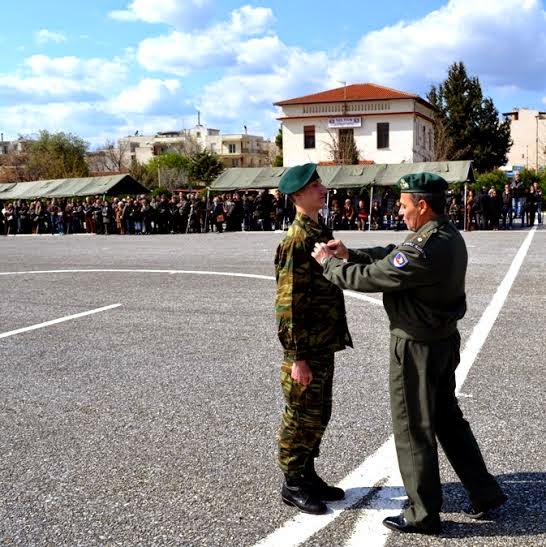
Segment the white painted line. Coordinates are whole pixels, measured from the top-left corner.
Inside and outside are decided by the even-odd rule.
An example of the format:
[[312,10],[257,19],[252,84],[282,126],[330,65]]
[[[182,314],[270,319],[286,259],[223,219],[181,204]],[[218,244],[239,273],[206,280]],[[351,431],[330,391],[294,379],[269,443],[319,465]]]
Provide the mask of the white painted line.
[[[7,272],[0,272],[0,276],[13,275],[46,274],[71,273],[155,273],[180,274],[203,275],[237,277],[267,280],[275,280],[275,276],[270,276],[246,273],[232,272],[199,271],[189,270],[172,270],[150,269],[75,269],[71,270],[38,270]],[[382,300],[378,298],[374,298],[367,295],[353,291],[343,291],[347,296],[374,304],[378,305],[382,305]]]
[[473,330],[469,338],[461,355],[461,360],[456,372],[456,394],[458,395],[470,369],[474,362],[489,334],[501,310],[520,269],[536,232],[536,227],[533,227],[528,234],[515,256],[506,274],[491,301]]
[[[401,507],[399,492],[404,492],[403,488],[393,486],[402,484],[398,469],[394,446],[393,435],[374,453],[365,460],[358,468],[337,485],[348,492],[345,500],[329,505],[332,511],[324,515],[314,516],[301,513],[286,522],[264,539],[257,543],[255,547],[297,547],[332,522],[345,510],[356,504],[375,486],[386,480],[390,491],[383,491],[385,486],[373,497],[356,525],[355,530],[346,547],[354,547],[362,545],[378,547],[384,546],[389,533],[381,524],[382,518],[393,509]],[[457,375],[457,392],[461,389],[470,368],[474,362],[496,319],[515,279],[531,243],[536,228],[533,228],[519,249],[508,271],[496,292],[491,302],[474,328],[461,355],[461,363],[458,368],[464,366],[466,370]],[[384,515],[382,510],[385,506],[389,508]]]
[[345,510],[353,506],[379,484],[382,478],[387,477],[393,472],[393,462],[395,461],[394,440],[392,435],[376,452],[369,457],[354,471],[337,485],[346,491],[346,498],[339,502],[328,504],[331,511],[323,515],[317,516],[312,516],[300,513],[258,543],[255,547],[294,547],[300,544],[329,524]]
[[383,519],[389,516],[399,514],[402,510],[404,504],[407,499],[404,488],[400,486],[403,483],[398,469],[394,469],[392,474],[373,499],[371,505],[362,510],[362,514],[355,526],[352,534],[345,546],[346,547],[381,547],[385,544],[387,537],[390,531],[382,525]]
[[0,339],[26,332],[42,328],[70,320],[101,312],[121,306],[122,304],[118,303],[76,314],[49,321],[10,331],[0,334]]

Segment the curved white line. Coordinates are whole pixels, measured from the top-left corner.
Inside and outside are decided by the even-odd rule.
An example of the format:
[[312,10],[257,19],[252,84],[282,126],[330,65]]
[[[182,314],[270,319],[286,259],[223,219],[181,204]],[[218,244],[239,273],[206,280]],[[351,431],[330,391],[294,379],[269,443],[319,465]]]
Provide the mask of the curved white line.
[[[240,277],[267,280],[275,280],[275,277],[271,276],[233,272],[200,271],[192,270],[172,270],[150,269],[61,269],[59,270],[43,270],[7,272],[0,272],[0,276],[13,275],[28,275],[41,274],[64,273],[157,273],[180,274],[205,275],[219,276]],[[344,291],[345,295],[377,305],[382,305],[382,300],[368,296],[364,294],[353,291]]]

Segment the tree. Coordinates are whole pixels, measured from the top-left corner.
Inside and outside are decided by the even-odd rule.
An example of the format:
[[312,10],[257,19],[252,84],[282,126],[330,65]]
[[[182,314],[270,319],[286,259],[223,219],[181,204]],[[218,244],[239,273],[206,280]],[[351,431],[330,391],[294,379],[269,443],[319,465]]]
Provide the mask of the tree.
[[89,168],[85,158],[88,145],[83,139],[72,134],[63,132],[53,133],[44,130],[39,133],[39,138],[30,144],[28,155],[28,171],[31,180],[70,178],[85,177],[89,176]]
[[282,125],[279,129],[277,134],[275,138],[275,144],[277,148],[278,152],[273,161],[272,164],[275,167],[283,167],[283,142]]
[[334,132],[328,130],[329,137],[330,141],[325,143],[329,150],[330,156],[335,164],[346,165],[354,165],[359,164],[359,157],[360,155],[354,139],[354,133],[352,129],[345,129],[341,128],[338,133]]
[[160,186],[165,187],[171,190],[181,186],[187,185],[189,180],[189,176],[191,161],[187,156],[175,151],[169,151],[153,158],[148,162],[147,166],[148,175],[154,182],[153,186]]
[[106,140],[105,144],[97,151],[87,155],[87,159],[91,172],[99,172],[103,173],[107,172],[116,173],[120,173],[127,172],[127,167],[129,156],[130,145],[128,140],[121,140],[116,144],[112,141]]
[[449,66],[447,79],[438,86],[432,86],[427,96],[428,101],[436,108],[434,119],[435,149],[435,160],[461,160],[470,159],[474,161],[474,166],[478,172],[486,172],[504,165],[507,161],[507,154],[512,144],[510,136],[510,126],[508,121],[500,121],[499,114],[490,98],[484,98],[478,77],[468,77],[464,64],[460,62]]
[[201,152],[195,153],[190,157],[189,176],[191,182],[202,182],[208,185],[223,171],[224,167],[217,155],[205,150]]

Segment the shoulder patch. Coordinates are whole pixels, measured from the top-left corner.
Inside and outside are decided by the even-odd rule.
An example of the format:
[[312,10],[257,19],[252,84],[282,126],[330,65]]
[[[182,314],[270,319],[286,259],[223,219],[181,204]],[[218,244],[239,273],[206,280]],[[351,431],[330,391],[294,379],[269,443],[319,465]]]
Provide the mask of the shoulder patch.
[[426,254],[422,246],[412,241],[407,241],[402,244],[402,246],[407,246],[412,248],[422,255],[423,258],[426,258]]
[[393,261],[393,265],[397,268],[402,268],[409,263],[409,261],[405,254],[401,252],[399,252],[394,256]]

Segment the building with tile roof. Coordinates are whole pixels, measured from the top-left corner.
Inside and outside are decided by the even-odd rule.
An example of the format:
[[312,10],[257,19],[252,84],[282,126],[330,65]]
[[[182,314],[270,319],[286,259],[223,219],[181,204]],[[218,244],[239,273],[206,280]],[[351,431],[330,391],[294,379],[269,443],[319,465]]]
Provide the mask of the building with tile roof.
[[283,138],[283,159],[285,167],[308,162],[313,162],[323,165],[346,163],[348,145],[353,141],[357,148],[359,163],[378,163],[385,164],[406,162],[410,163],[432,161],[434,157],[433,106],[417,95],[370,83],[353,84],[300,97],[279,101],[274,104],[280,108]]

